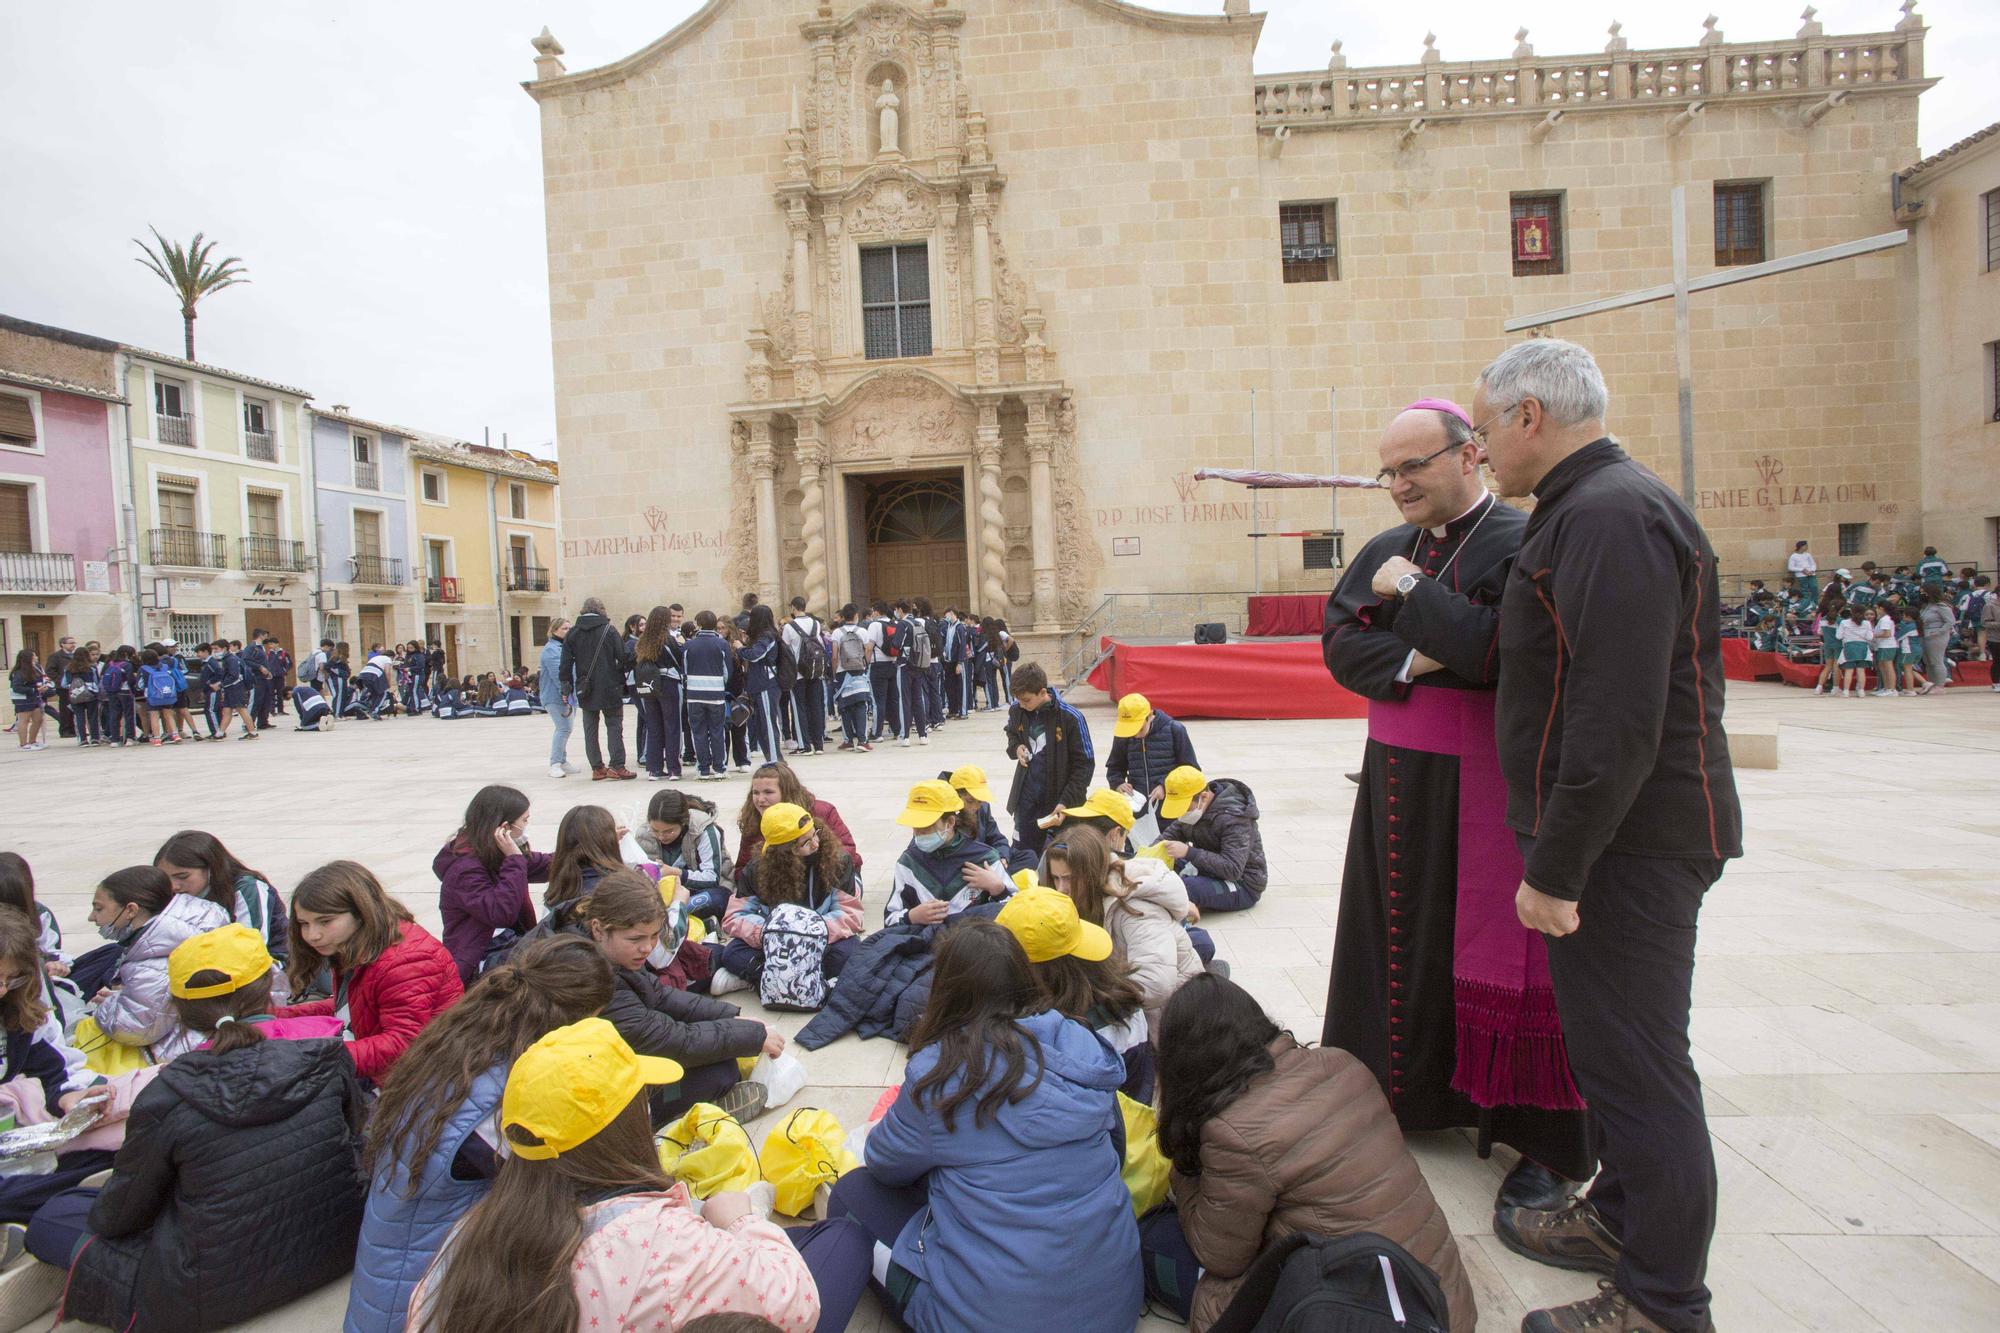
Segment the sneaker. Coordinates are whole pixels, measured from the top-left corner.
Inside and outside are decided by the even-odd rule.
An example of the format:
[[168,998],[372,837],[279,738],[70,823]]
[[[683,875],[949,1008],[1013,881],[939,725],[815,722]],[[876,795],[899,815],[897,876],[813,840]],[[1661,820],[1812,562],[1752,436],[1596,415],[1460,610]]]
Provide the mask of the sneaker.
[[548,771],[550,777],[560,779],[566,776],[565,767],[559,764],[551,764]]
[[1552,1211],[1514,1207],[1495,1209],[1493,1231],[1506,1247],[1525,1257],[1559,1268],[1615,1275],[1623,1244],[1611,1234],[1593,1206],[1585,1199],[1573,1196],[1564,1207]]
[[[866,742],[861,742],[855,748],[861,752],[872,752],[874,747],[872,743]],[[2000,686],[1996,686],[1995,689],[2000,689]]]
[[746,763],[734,765],[734,771],[738,773],[747,774],[753,772],[752,766]]
[[[150,747],[158,747],[162,746],[163,742],[159,737],[149,737],[147,743]],[[32,749],[39,747],[32,745],[26,748]]]
[[644,774],[645,780],[656,782],[664,780],[666,776],[662,773],[657,773],[650,770]]
[[927,746],[931,743],[929,734],[919,736],[917,743],[922,746]]
[[1896,692],[1892,690],[1882,689],[1879,688],[1872,692],[1873,697],[1896,697]]
[[836,748],[837,751],[850,751],[856,748],[852,741],[843,740]]
[[767,1090],[763,1084],[747,1081],[739,1081],[713,1103],[724,1113],[742,1123],[753,1119],[765,1109],[767,1104]]
[[[1600,1290],[1596,1296],[1564,1306],[1534,1311],[1528,1314],[1521,1324],[1522,1333],[1670,1333],[1665,1325],[1658,1323],[1633,1306],[1629,1298],[1609,1280],[1599,1282]],[[1712,1333],[1712,1320],[1706,1327]]]
[[709,995],[716,996],[749,989],[751,984],[747,979],[740,977],[721,967],[715,967],[711,972],[709,982]]
[[899,748],[907,748],[912,744],[907,735],[898,739],[897,744]]
[[1935,690],[1937,687],[1934,682],[1927,682],[1915,692],[1919,695],[1927,695]]
[[582,771],[580,767],[565,761],[560,766],[565,774],[575,774]]

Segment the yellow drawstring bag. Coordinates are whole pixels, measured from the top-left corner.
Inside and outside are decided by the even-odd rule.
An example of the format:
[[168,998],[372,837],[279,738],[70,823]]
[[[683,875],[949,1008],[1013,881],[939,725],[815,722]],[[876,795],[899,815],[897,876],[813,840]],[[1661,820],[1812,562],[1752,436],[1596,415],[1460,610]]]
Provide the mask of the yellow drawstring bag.
[[1124,1165],[1120,1174],[1131,1195],[1135,1216],[1141,1217],[1161,1205],[1168,1195],[1170,1164],[1160,1150],[1157,1137],[1157,1118],[1153,1108],[1132,1099],[1121,1092],[1117,1094],[1117,1102],[1124,1125],[1126,1140]]
[[70,1037],[70,1046],[85,1054],[85,1066],[94,1072],[113,1077],[149,1067],[151,1063],[146,1048],[117,1042],[104,1033],[93,1017],[86,1016],[78,1021]]
[[747,1133],[735,1119],[710,1103],[697,1103],[682,1117],[659,1132],[657,1146],[662,1165],[672,1177],[686,1183],[696,1197],[705,1199],[716,1193],[746,1190],[761,1179],[757,1158]]
[[1166,865],[1168,869],[1172,869],[1174,864],[1174,858],[1167,853],[1162,843],[1155,843],[1139,849],[1132,854],[1133,859],[1153,859]]
[[777,1211],[793,1217],[803,1216],[813,1203],[818,1187],[831,1184],[860,1165],[859,1159],[845,1147],[845,1133],[835,1114],[823,1109],[806,1107],[794,1111],[764,1139],[760,1160],[765,1179],[775,1187]]

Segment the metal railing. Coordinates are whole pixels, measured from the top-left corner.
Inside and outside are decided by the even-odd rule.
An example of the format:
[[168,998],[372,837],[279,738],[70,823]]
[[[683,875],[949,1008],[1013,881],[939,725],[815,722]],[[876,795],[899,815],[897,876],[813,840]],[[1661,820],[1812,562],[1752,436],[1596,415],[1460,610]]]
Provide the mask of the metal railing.
[[401,586],[405,583],[404,562],[400,558],[375,555],[356,555],[350,558],[352,573],[351,582],[358,584]]
[[156,435],[157,443],[189,447],[193,446],[192,420],[190,416],[156,413]]
[[380,490],[379,467],[374,461],[355,460],[353,464],[353,484],[357,489]]
[[456,577],[426,578],[426,601],[434,603],[459,604],[465,600],[459,581]]
[[507,572],[507,587],[509,591],[524,592],[550,592],[550,573],[546,568],[529,565],[509,565]]
[[308,568],[303,542],[262,536],[248,536],[239,539],[240,562],[243,569],[248,570],[283,572],[303,572]]
[[1233,638],[1243,635],[1247,622],[1249,590],[1188,593],[1110,593],[1061,640],[1061,675],[1068,688],[1083,680],[1104,656],[1099,641],[1110,636],[1124,641],[1183,642],[1191,640],[1197,622],[1220,622]]
[[73,554],[38,552],[0,552],[0,592],[67,592],[76,589],[75,560]]
[[156,565],[216,569],[227,569],[227,544],[224,535],[185,528],[158,528],[147,531],[149,563]]
[[268,462],[277,462],[278,454],[274,435],[269,432],[257,432],[245,431],[245,457],[254,460]]

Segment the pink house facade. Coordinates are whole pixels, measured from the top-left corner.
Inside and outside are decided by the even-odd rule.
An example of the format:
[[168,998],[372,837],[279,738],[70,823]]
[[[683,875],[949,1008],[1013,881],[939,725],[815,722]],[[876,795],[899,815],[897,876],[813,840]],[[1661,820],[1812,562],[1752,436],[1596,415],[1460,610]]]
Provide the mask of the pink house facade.
[[0,316],[0,650],[8,661],[24,645],[46,657],[65,636],[110,647],[128,639],[130,590],[122,587],[119,557],[119,451],[123,446],[124,397],[117,388],[117,345],[101,339]]

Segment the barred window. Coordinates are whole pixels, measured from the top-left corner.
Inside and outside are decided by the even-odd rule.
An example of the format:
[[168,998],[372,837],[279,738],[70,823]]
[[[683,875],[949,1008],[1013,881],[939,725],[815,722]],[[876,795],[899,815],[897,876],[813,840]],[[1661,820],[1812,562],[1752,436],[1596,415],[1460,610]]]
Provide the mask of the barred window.
[[175,612],[169,615],[169,636],[184,647],[211,644],[216,636],[216,617],[212,615],[188,614]]
[[870,359],[929,356],[933,352],[927,246],[921,243],[864,248],[860,253],[865,356]]
[[1990,420],[2000,422],[2000,341],[1986,344],[1985,350],[1988,363],[1988,374],[1990,397]]
[[1713,189],[1714,231],[1714,262],[1718,267],[1762,263],[1766,258],[1766,195],[1768,181],[1716,182]]
[[1512,271],[1514,276],[1560,275],[1566,271],[1563,219],[1563,196],[1560,192],[1510,195],[1509,242],[1513,259]]
[[1280,204],[1281,262],[1284,283],[1323,282],[1337,279],[1339,275],[1336,245],[1336,203],[1332,201]]
[[1850,557],[1862,554],[1866,547],[1868,523],[1843,523],[1838,526],[1838,536],[1837,553],[1840,557]]
[[1985,271],[2000,269],[2000,190],[1994,190],[1983,195],[1985,230]]

